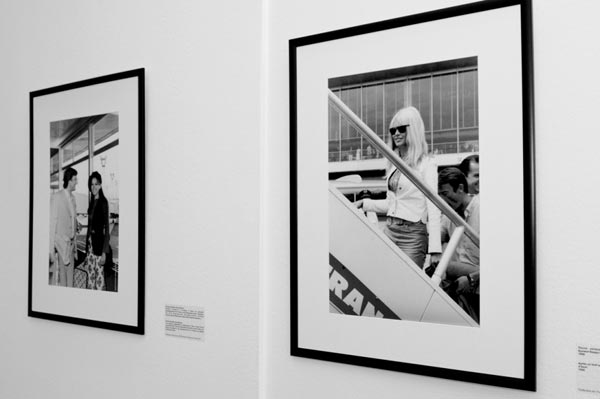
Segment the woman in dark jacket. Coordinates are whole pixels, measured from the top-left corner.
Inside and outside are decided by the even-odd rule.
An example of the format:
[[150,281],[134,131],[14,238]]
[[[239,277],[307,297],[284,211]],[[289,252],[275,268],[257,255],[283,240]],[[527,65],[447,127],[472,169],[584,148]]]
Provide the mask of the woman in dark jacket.
[[88,224],[86,241],[87,243],[87,255],[86,260],[88,275],[88,288],[98,290],[106,290],[104,267],[109,267],[110,255],[110,244],[109,211],[108,202],[102,190],[102,180],[101,175],[97,172],[93,172],[90,176],[88,182],[88,187],[90,191],[90,200],[88,210]]

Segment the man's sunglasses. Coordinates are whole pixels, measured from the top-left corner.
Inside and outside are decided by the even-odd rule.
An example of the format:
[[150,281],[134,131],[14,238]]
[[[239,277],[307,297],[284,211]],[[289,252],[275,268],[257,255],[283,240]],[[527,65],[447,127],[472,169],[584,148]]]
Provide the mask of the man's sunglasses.
[[396,131],[399,133],[406,133],[408,125],[401,125],[399,126],[393,127],[389,129],[390,135],[394,135]]

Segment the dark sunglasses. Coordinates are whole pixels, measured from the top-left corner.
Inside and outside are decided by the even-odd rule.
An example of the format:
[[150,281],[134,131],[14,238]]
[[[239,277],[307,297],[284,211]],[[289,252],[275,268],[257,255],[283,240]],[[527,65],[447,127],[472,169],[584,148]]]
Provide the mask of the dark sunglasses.
[[407,129],[408,126],[411,126],[409,125],[401,125],[399,126],[393,127],[389,129],[390,135],[394,135],[396,131],[399,133],[406,133]]

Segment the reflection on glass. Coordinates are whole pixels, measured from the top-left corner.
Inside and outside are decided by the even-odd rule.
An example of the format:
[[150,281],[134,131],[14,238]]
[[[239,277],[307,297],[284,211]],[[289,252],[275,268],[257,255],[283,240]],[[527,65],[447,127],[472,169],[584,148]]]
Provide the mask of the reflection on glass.
[[397,111],[406,106],[405,96],[406,94],[406,81],[399,81],[401,82],[384,83],[384,108],[385,112],[384,131],[384,142],[388,135],[388,128],[393,117]]
[[433,116],[433,130],[435,131],[456,128],[456,83],[457,75],[456,73],[433,76],[432,86]]
[[[351,89],[341,90],[341,98],[344,103],[357,115],[361,118],[360,105],[360,88],[355,88]],[[342,132],[342,139],[347,138],[359,137],[359,134],[354,127],[349,124],[348,122],[343,120],[341,134]]]
[[102,176],[102,188],[105,196],[109,202],[109,212],[118,214],[119,182],[119,177],[118,173],[119,167],[119,147],[117,146],[93,156],[93,171],[97,171]]
[[107,139],[115,134],[119,132],[118,124],[119,122],[117,113],[110,113],[105,115],[102,119],[95,124],[94,129],[94,141],[96,145]]
[[50,173],[53,174],[57,173],[59,169],[59,160],[58,149],[51,149],[50,168]]
[[383,138],[383,89],[382,85],[372,85],[370,86],[363,87],[362,94],[362,120],[377,134]]
[[461,122],[460,126],[461,128],[478,126],[478,104],[477,81],[477,71],[468,71],[459,73],[460,93],[460,104],[459,102],[460,110]]
[[67,144],[67,145],[63,147],[63,164],[68,164],[72,162],[73,160],[73,155],[72,144]]
[[[77,213],[82,215],[86,215],[88,206],[89,194],[89,190],[87,186],[89,173],[88,162],[84,160],[77,163],[71,166],[71,167],[77,171],[77,179],[78,183],[73,193],[76,199]],[[61,186],[62,189],[62,183]]]
[[89,143],[88,138],[89,138],[89,134],[88,130],[84,130],[82,134],[75,139],[72,144],[73,158],[77,159],[80,155],[85,154],[87,155]]
[[333,106],[329,105],[329,159],[328,157],[329,162],[336,162],[341,160],[340,157],[340,114]]
[[423,78],[415,79],[411,81],[412,97],[412,105],[418,109],[425,125],[425,131],[428,132],[431,130],[431,77],[425,77]]

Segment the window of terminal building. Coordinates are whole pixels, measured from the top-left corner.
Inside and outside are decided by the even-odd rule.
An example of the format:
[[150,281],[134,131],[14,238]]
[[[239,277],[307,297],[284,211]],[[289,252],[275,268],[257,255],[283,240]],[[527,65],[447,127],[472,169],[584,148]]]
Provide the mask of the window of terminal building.
[[[429,150],[434,154],[455,154],[479,152],[477,57],[470,57],[462,59],[452,60],[330,79],[329,88],[384,141],[389,141],[389,124],[395,113],[400,109],[407,106],[414,106],[419,110],[424,121]],[[328,125],[329,147],[329,162],[357,161],[382,158],[382,155],[330,104]]]
[[88,176],[94,171],[98,171],[103,177],[103,191],[109,202],[109,206],[118,202],[118,163],[119,124],[118,113],[108,113],[106,114],[96,115],[51,122],[50,127],[50,189],[55,191],[63,188],[62,175],[66,168],[71,167],[78,172],[78,184],[74,193],[76,197],[82,198],[78,204],[78,213],[86,213],[89,190],[87,184]]

